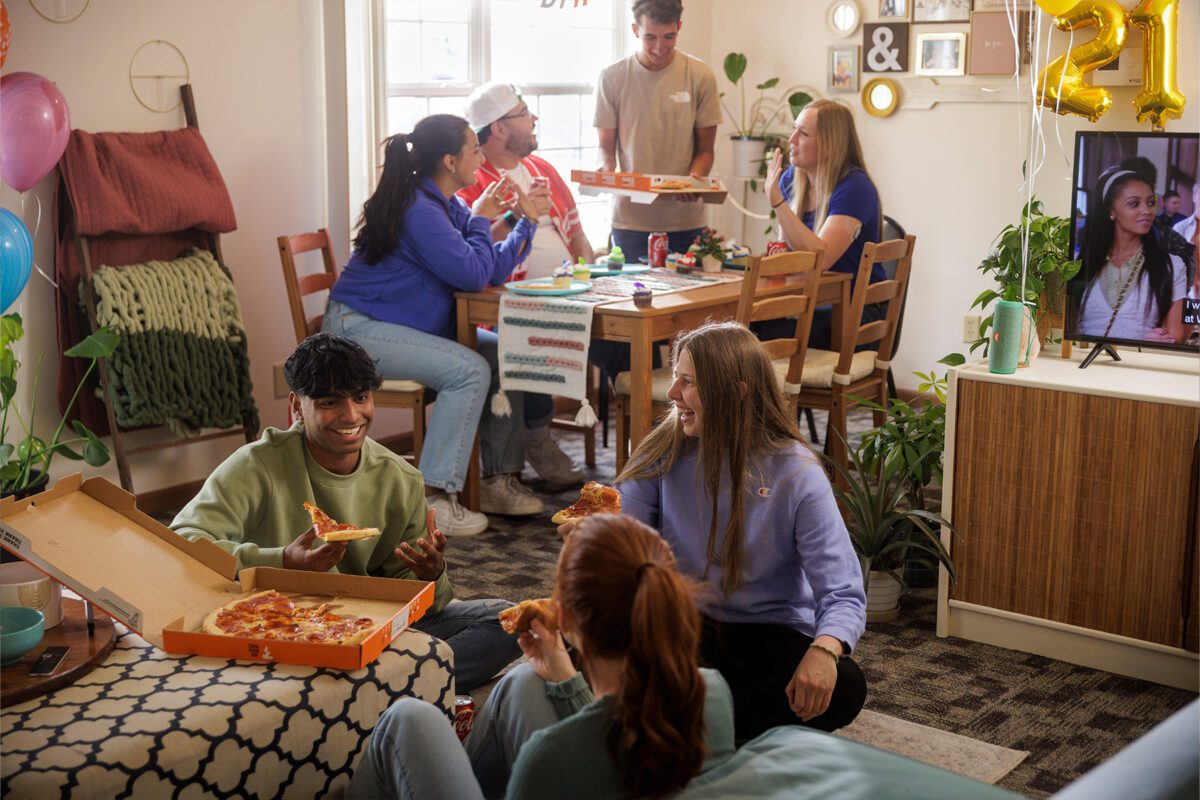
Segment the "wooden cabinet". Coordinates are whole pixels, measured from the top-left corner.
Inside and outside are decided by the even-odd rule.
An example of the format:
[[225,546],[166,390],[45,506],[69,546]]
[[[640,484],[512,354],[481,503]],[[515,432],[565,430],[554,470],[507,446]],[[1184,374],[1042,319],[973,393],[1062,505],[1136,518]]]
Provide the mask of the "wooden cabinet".
[[1122,362],[1098,361],[1082,372],[1077,361],[1046,357],[1012,376],[992,375],[980,363],[952,371],[947,434],[945,511],[962,535],[950,545],[960,577],[956,587],[941,586],[938,631],[1195,689],[1197,685],[1198,605],[1197,453],[1200,443],[1200,360],[1157,354],[1122,353]]

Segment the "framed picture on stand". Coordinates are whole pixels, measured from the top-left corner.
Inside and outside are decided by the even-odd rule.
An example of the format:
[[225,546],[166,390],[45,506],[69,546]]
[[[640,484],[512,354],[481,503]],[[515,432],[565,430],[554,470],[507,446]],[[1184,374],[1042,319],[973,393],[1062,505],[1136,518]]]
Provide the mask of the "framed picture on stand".
[[913,12],[912,21],[917,23],[922,22],[966,22],[970,21],[971,5],[971,0],[913,0]]
[[846,45],[829,47],[829,73],[828,88],[831,93],[858,92],[859,87],[859,47]]
[[967,33],[918,33],[916,37],[916,63],[915,74],[929,76],[963,76],[965,71],[966,45]]

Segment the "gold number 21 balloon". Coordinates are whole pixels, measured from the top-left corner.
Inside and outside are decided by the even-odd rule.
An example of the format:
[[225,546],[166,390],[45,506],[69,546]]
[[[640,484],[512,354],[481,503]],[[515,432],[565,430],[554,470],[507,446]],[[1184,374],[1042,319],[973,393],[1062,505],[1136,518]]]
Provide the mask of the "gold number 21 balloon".
[[1112,101],[1110,92],[1102,87],[1085,85],[1082,80],[1086,74],[1109,63],[1118,57],[1126,41],[1128,23],[1144,31],[1145,42],[1142,83],[1143,89],[1134,101],[1139,122],[1149,120],[1154,127],[1161,128],[1168,118],[1180,118],[1185,101],[1176,84],[1176,70],[1178,22],[1178,0],[1144,0],[1129,14],[1117,0],[1037,0],[1038,5],[1054,18],[1055,25],[1062,31],[1077,31],[1091,27],[1098,28],[1095,38],[1076,46],[1044,68],[1038,79],[1039,103],[1062,114],[1080,115],[1094,122],[1110,109]]

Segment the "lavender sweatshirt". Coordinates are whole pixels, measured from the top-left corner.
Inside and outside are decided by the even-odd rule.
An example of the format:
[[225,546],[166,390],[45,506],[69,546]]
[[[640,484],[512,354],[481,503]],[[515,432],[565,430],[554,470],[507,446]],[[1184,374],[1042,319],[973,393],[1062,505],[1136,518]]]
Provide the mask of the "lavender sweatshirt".
[[[832,635],[853,649],[865,626],[865,599],[861,569],[825,473],[815,456],[798,442],[752,460],[744,480],[745,550],[742,586],[729,597],[721,592],[722,568],[713,564],[705,581],[709,589],[700,600],[701,612],[718,620],[739,623],[774,623],[794,628],[809,636]],[[672,548],[681,572],[699,581],[704,576],[712,503],[703,484],[695,446],[691,442],[667,475],[657,478],[624,481],[617,486],[622,496],[622,512],[658,529]],[[719,499],[716,552],[720,552],[729,512],[728,490]]]

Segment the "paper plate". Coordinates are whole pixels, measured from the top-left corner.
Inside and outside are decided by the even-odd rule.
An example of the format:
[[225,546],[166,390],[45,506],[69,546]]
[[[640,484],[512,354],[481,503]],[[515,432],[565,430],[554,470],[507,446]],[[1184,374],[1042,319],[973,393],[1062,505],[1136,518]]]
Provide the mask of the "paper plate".
[[555,288],[552,278],[537,278],[523,281],[507,282],[505,288],[517,294],[536,296],[561,296],[577,294],[591,289],[591,282],[573,279],[569,288],[563,289]]

